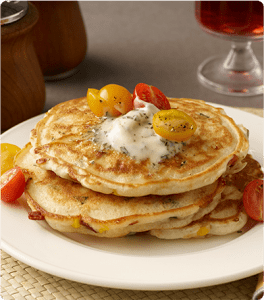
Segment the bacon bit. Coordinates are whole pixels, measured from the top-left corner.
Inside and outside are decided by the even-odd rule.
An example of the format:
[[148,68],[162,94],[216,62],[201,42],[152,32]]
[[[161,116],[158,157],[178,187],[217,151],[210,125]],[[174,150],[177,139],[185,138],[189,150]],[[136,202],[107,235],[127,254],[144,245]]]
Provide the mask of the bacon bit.
[[32,211],[28,213],[28,218],[31,220],[43,220],[45,219],[41,212],[39,211]]
[[133,225],[137,224],[138,222],[139,221],[135,221],[129,224],[130,226]]
[[80,220],[80,224],[86,227],[90,230],[94,232],[95,233],[97,233],[97,231],[93,229],[90,225],[82,220]]
[[40,152],[39,148],[35,148],[34,151],[35,154],[38,154]]
[[238,158],[235,154],[232,159],[228,162],[228,165],[229,167],[233,167],[238,159]]
[[44,158],[41,158],[35,161],[37,162],[35,163],[40,164],[44,163],[48,160]]
[[107,153],[103,151],[97,151],[96,156],[98,158],[100,158],[105,154]]

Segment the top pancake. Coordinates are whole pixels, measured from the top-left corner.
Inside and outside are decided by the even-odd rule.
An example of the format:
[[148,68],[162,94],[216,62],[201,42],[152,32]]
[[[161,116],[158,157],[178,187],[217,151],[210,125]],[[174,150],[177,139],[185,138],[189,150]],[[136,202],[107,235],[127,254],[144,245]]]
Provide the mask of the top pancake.
[[84,187],[107,194],[113,193],[117,195],[138,197],[150,194],[163,195],[175,193],[181,193],[208,185],[216,181],[220,176],[238,172],[245,166],[242,162],[248,151],[248,141],[246,137],[246,131],[242,126],[238,126],[222,109],[213,107],[201,100],[185,99],[169,99],[172,107],[185,112],[195,120],[197,127],[195,134],[185,143],[183,143],[181,151],[173,157],[165,159],[154,165],[149,159],[142,161],[135,160],[123,152],[106,148],[92,140],[96,127],[104,120],[95,116],[90,110],[85,97],[59,104],[51,109],[32,131],[30,141],[33,147],[32,152],[39,166],[45,169],[54,171],[60,177],[80,182]]

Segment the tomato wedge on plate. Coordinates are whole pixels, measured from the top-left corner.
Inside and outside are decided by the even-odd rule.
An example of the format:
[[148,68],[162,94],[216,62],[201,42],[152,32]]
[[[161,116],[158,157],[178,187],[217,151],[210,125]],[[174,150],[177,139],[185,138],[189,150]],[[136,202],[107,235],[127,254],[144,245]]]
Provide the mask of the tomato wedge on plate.
[[25,179],[24,175],[22,171],[19,167],[16,167],[11,169],[4,173],[1,177],[1,200],[2,200],[6,202],[13,202],[17,199],[23,194],[25,187]]
[[246,211],[249,216],[253,219],[259,221],[263,221],[263,180],[261,179],[256,179],[248,183],[243,193],[243,203]]
[[13,168],[13,161],[16,154],[21,150],[18,146],[8,143],[1,143],[1,152],[0,156],[1,160],[1,175],[2,175],[8,170],[12,168]]
[[153,86],[145,84],[146,83],[141,83],[137,84],[134,90],[133,95],[134,107],[137,108],[144,107],[144,106],[139,100],[138,102],[136,98],[138,98],[143,101],[154,104],[156,107],[162,110],[170,109],[171,107],[169,102],[166,96],[157,88]]

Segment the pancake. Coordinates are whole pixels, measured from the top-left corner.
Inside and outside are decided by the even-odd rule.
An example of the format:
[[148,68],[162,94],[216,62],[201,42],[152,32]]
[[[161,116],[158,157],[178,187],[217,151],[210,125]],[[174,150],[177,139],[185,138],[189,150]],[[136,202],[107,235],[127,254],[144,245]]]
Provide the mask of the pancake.
[[148,233],[161,239],[183,239],[198,238],[215,235],[225,235],[230,234],[236,232],[240,230],[246,225],[248,218],[241,201],[224,201],[217,205],[217,206],[212,212],[205,216],[201,219],[195,221],[184,227],[167,229],[158,229],[152,230]]
[[190,238],[211,235],[222,235],[231,233],[241,229],[245,225],[247,218],[241,201],[245,184],[253,179],[262,177],[260,166],[249,154],[243,162],[247,164],[243,170],[236,174],[227,176],[224,180],[220,179],[208,186],[180,194],[164,195],[151,195],[139,197],[131,197],[117,196],[110,194],[104,194],[85,188],[80,184],[57,176],[54,172],[42,169],[36,163],[30,151],[32,145],[28,144],[15,158],[15,165],[21,168],[27,180],[25,194],[28,203],[32,211],[28,216],[33,219],[45,219],[53,229],[63,232],[73,232],[102,237],[114,238],[142,232],[164,239]]
[[15,161],[15,165],[20,167],[25,175],[27,181],[26,185],[25,194],[28,203],[34,213],[29,214],[31,218],[44,218],[52,228],[64,232],[75,232],[105,237],[119,237],[138,232],[144,232],[158,228],[165,228],[173,226],[184,226],[199,218],[211,212],[217,205],[221,199],[221,194],[225,187],[224,181],[220,179],[209,185],[201,188],[180,194],[164,195],[151,195],[139,197],[130,197],[118,196],[110,194],[103,194],[84,187],[80,184],[57,176],[54,172],[39,168],[30,152],[31,146],[29,143],[16,157]]
[[[247,154],[249,146],[247,136],[247,130],[242,126],[238,126],[222,109],[211,106],[201,100],[169,98],[172,107],[187,113],[195,120],[197,127],[195,134],[186,142],[178,143],[172,146],[177,148],[176,155],[165,155],[156,157],[158,148],[155,144],[148,149],[149,157],[139,159],[130,153],[124,145],[117,150],[100,140],[98,132],[108,122],[110,118],[98,118],[90,110],[87,104],[86,98],[79,98],[59,104],[50,110],[31,132],[30,141],[32,145],[31,152],[36,162],[41,168],[55,172],[60,177],[74,181],[91,190],[106,194],[113,194],[128,197],[138,197],[152,194],[159,195],[180,194],[215,183],[220,177],[239,172],[245,165],[242,161]],[[136,129],[136,119],[131,119],[130,128]],[[149,113],[141,109],[137,109],[139,114]],[[159,142],[169,147],[167,142],[161,139]],[[119,141],[127,136],[129,132],[120,136]],[[143,150],[135,148],[138,153],[143,153]],[[147,117],[151,119],[151,113]],[[129,131],[132,137],[133,131]]]

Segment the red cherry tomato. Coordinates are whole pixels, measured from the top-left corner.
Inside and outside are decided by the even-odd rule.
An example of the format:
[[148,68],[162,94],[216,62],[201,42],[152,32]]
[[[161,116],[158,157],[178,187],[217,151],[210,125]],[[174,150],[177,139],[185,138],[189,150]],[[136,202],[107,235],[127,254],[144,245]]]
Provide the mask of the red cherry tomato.
[[263,180],[259,179],[256,179],[247,184],[243,194],[243,203],[246,211],[249,216],[253,219],[259,221],[263,221]]
[[166,96],[157,88],[153,86],[148,85],[144,83],[140,83],[138,84],[137,84],[134,90],[133,95],[134,108],[137,108],[142,107],[142,103],[141,103],[134,99],[138,98],[137,97],[141,100],[150,103],[154,104],[155,106],[161,110],[166,110],[171,108],[170,104]]
[[23,193],[25,188],[25,178],[23,173],[19,167],[16,167],[11,169],[4,173],[1,177],[1,200],[5,201],[6,202],[12,202],[19,198]]

